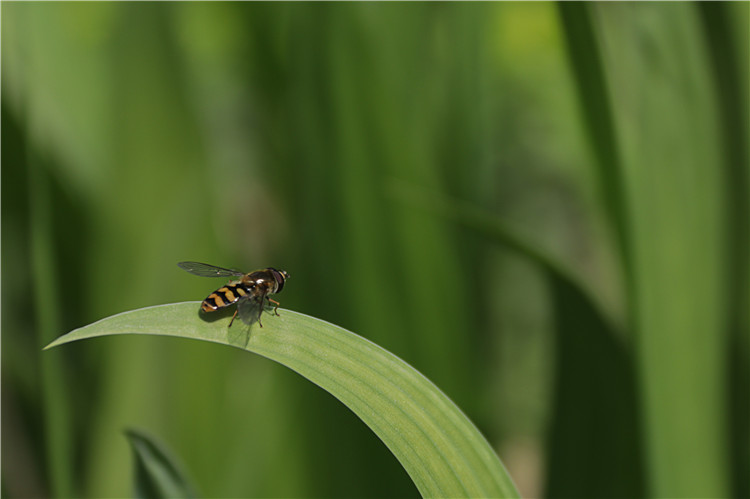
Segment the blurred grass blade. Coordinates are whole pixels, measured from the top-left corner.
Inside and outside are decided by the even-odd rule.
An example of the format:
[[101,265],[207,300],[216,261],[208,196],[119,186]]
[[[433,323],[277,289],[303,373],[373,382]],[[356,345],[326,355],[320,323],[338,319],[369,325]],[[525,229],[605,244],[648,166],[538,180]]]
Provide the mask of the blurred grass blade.
[[581,292],[567,281],[548,273],[555,320],[556,339],[555,343],[554,402],[550,426],[548,432],[547,471],[545,497],[601,498],[606,497],[646,497],[646,471],[643,454],[641,409],[632,352],[619,335],[613,333],[601,314]]
[[584,126],[589,136],[597,166],[597,172],[602,203],[613,228],[620,252],[626,280],[631,277],[631,265],[629,224],[626,198],[623,189],[623,167],[612,114],[612,109],[601,56],[591,20],[590,7],[584,3],[572,2],[561,2],[557,4],[561,17],[563,32],[567,42],[571,68],[576,80]]
[[[59,302],[56,298],[58,291],[58,276],[54,251],[54,223],[50,181],[45,162],[34,148],[28,145],[29,167],[29,196],[31,267],[34,286],[34,302],[46,305],[39,308],[36,318],[40,346],[55,335],[62,322]],[[40,360],[44,403],[43,412],[47,461],[53,495],[60,497],[70,497],[75,495],[74,475],[70,457],[73,449],[73,436],[71,430],[71,410],[69,394],[68,374],[62,359],[44,358]]]
[[733,496],[750,498],[750,399],[747,395],[750,391],[750,323],[747,306],[750,301],[750,156],[747,145],[748,129],[748,114],[747,83],[748,59],[741,54],[739,35],[732,30],[733,17],[747,20],[749,16],[747,5],[736,6],[721,2],[698,2],[696,6],[700,12],[712,64],[719,107],[722,145],[724,150],[725,220],[728,240],[725,262],[728,279],[728,298],[726,302],[729,334],[728,363],[730,418],[728,436],[731,455]]
[[[606,149],[597,157],[603,196],[619,232],[631,322],[635,335],[638,375],[643,400],[645,449],[649,470],[649,494],[659,497],[726,497],[730,488],[726,424],[730,419],[725,388],[727,344],[727,247],[725,198],[727,182],[739,182],[739,178],[722,178],[721,161],[716,92],[710,77],[712,72],[696,17],[697,9],[687,4],[565,4],[560,7],[573,67],[583,104],[582,108],[595,150]],[[605,65],[598,61],[618,61]]]
[[182,498],[193,498],[197,496],[192,486],[186,479],[183,472],[166,450],[151,437],[138,430],[128,429],[125,433],[133,450],[135,464],[134,489],[134,496],[139,499]]
[[596,295],[589,286],[562,262],[531,241],[527,240],[519,233],[492,213],[465,202],[400,181],[391,181],[390,191],[397,199],[469,228],[492,242],[502,245],[528,259],[550,275],[576,289],[592,308],[600,313],[607,323],[611,331],[618,332],[621,322]]
[[[346,405],[374,431],[394,454],[408,473],[424,497],[518,497],[518,492],[494,451],[472,423],[444,394],[418,372],[399,358],[361,337],[327,322],[287,310],[280,310],[280,317],[269,315],[263,318],[263,328],[252,327],[246,349],[283,364],[328,391]],[[227,318],[209,322],[200,320],[197,301],[144,308],[116,315],[68,333],[50,344],[47,348],[82,339],[117,334],[151,334],[197,339],[241,347],[244,341],[228,337]]]

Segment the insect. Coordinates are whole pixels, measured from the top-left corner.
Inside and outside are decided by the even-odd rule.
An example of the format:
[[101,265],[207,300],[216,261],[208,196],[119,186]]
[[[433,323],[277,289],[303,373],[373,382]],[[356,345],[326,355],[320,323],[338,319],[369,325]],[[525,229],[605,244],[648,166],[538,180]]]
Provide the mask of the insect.
[[238,279],[231,281],[210,294],[201,304],[201,311],[208,313],[213,312],[237,303],[237,308],[228,326],[230,328],[237,314],[245,324],[251,325],[257,321],[262,328],[261,316],[267,301],[274,305],[274,314],[278,316],[277,310],[280,305],[278,301],[271,299],[268,295],[280,293],[289,274],[285,271],[272,268],[268,268],[248,273],[197,262],[187,261],[178,263],[179,267],[192,274],[207,277],[234,277]]

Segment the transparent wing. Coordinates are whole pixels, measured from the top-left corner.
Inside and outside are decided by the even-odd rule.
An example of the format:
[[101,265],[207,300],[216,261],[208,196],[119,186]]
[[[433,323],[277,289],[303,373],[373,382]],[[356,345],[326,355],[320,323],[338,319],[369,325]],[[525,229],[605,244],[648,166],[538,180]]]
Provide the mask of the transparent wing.
[[237,307],[238,315],[242,322],[248,325],[251,325],[258,321],[263,310],[264,296],[260,297],[254,297],[250,295],[247,295],[238,301]]
[[231,277],[229,276],[239,277],[246,274],[237,270],[223,268],[203,263],[188,261],[184,262],[179,262],[177,265],[184,270],[195,275],[209,277]]

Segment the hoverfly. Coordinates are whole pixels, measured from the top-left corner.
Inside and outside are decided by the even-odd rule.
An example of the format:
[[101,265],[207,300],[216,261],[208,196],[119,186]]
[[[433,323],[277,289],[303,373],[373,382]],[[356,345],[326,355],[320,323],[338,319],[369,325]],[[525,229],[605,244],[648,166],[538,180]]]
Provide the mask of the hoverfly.
[[268,268],[248,273],[197,262],[186,261],[177,263],[179,267],[192,274],[207,277],[234,277],[239,279],[233,280],[210,294],[201,304],[201,310],[206,313],[210,313],[237,303],[237,308],[228,326],[230,328],[237,314],[246,325],[252,325],[257,321],[262,328],[261,316],[267,301],[274,305],[274,313],[278,316],[277,310],[280,305],[278,301],[271,299],[268,295],[280,293],[284,286],[285,280],[289,278],[287,271]]

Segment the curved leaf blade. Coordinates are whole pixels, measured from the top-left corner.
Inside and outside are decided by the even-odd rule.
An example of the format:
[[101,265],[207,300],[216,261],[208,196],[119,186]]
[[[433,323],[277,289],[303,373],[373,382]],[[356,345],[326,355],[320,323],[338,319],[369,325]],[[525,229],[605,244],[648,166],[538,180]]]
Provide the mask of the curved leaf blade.
[[144,308],[112,316],[71,332],[52,342],[47,348],[82,339],[117,334],[151,334],[189,338],[220,343],[254,352],[288,367],[329,392],[346,405],[372,429],[400,461],[424,497],[519,497],[518,492],[496,454],[474,425],[437,387],[404,361],[362,337],[324,321],[288,310],[280,310],[280,316],[263,315],[263,328],[254,325],[244,341],[233,337],[239,329],[227,329],[228,317],[211,322],[202,320],[197,313],[198,301]]

